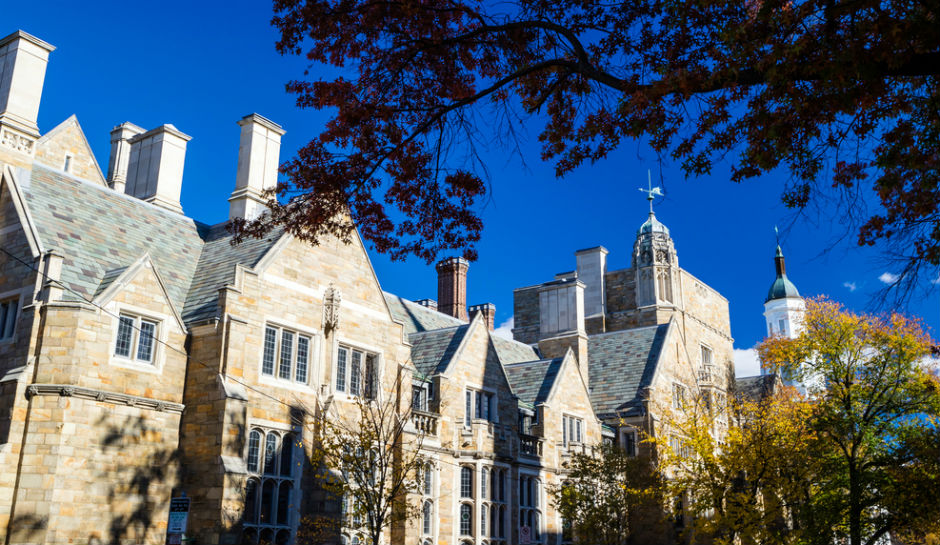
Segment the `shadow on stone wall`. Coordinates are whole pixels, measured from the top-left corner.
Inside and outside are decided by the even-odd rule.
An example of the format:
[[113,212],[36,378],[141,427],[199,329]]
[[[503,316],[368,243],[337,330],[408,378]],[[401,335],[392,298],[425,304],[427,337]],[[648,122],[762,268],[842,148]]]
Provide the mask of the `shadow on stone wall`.
[[107,543],[115,545],[130,543],[164,543],[168,504],[174,488],[182,482],[183,470],[175,440],[168,443],[164,438],[165,431],[154,426],[152,421],[141,415],[127,418],[121,423],[116,425],[113,418],[103,417],[99,424],[106,429],[100,448],[105,457],[114,456],[116,463],[99,468],[96,483],[107,483],[107,505],[109,522],[106,536],[89,536],[89,543]]

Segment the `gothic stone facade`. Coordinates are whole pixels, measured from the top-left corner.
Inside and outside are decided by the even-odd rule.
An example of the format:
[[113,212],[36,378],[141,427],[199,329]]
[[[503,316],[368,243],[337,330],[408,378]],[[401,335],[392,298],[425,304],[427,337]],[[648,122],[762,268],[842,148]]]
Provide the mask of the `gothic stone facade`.
[[[0,42],[0,191],[0,541],[10,544],[164,543],[170,499],[185,493],[192,501],[188,534],[204,544],[295,542],[304,515],[339,511],[340,504],[319,494],[309,456],[316,439],[314,422],[325,406],[337,417],[353,416],[362,397],[417,406],[409,433],[422,436],[423,456],[432,462],[432,487],[410,500],[423,506],[423,517],[388,529],[384,542],[453,545],[561,543],[563,529],[548,492],[561,481],[572,455],[606,440],[617,440],[634,449],[637,429],[658,433],[656,403],[667,403],[678,387],[725,389],[731,354],[726,300],[680,268],[669,236],[657,221],[637,238],[636,267],[608,272],[603,248],[578,253],[578,271],[515,293],[516,341],[493,334],[493,305],[465,306],[466,263],[452,258],[438,267],[441,311],[382,291],[360,239],[348,244],[329,239],[314,247],[279,232],[233,246],[226,223],[208,226],[184,215],[179,199],[188,137],[170,124],[147,130],[128,122],[114,128],[107,174],[100,169],[75,116],[42,135],[35,123],[50,44],[18,31]],[[252,217],[263,211],[262,193],[276,182],[281,126],[254,114],[240,120],[239,160],[229,217]],[[395,397],[401,375],[418,399]],[[334,540],[357,544],[362,536],[348,528]]]

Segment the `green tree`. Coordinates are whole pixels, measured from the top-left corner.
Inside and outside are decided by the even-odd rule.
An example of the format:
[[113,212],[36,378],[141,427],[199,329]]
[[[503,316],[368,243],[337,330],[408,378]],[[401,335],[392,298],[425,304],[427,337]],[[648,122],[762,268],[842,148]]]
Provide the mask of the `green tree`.
[[578,542],[599,545],[623,545],[634,542],[636,534],[647,530],[658,522],[661,511],[658,477],[649,458],[645,456],[630,456],[622,448],[612,445],[602,445],[592,453],[575,454],[570,464],[563,484],[549,489],[554,497],[554,505],[563,521],[563,531]]
[[772,337],[758,347],[764,364],[807,385],[816,440],[811,454],[818,457],[821,467],[813,485],[818,489],[812,505],[815,516],[832,527],[836,537],[852,545],[873,545],[889,535],[912,535],[937,526],[940,516],[936,493],[940,486],[936,448],[940,410],[940,387],[927,362],[934,344],[918,322],[898,314],[879,316],[851,313],[836,303],[824,299],[808,301],[801,335],[795,339]]

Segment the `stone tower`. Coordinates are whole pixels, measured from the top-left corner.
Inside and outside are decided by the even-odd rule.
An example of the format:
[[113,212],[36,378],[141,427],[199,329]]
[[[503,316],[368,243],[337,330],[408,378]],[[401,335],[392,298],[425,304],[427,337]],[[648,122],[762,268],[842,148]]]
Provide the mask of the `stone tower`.
[[651,207],[648,220],[639,227],[633,251],[633,261],[636,278],[636,303],[638,308],[653,306],[678,307],[681,298],[677,291],[678,269],[678,260],[673,241],[666,226],[657,219]]

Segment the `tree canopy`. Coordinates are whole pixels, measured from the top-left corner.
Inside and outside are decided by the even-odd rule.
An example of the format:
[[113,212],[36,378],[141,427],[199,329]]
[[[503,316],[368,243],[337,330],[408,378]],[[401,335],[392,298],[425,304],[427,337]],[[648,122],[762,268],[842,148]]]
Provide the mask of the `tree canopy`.
[[[540,125],[541,159],[552,161],[559,176],[604,157],[626,140],[643,138],[660,158],[678,163],[689,177],[710,172],[717,161],[729,161],[734,181],[744,181],[781,168],[790,174],[782,195],[784,204],[800,209],[820,198],[834,198],[856,227],[859,245],[885,241],[908,267],[902,277],[912,279],[923,266],[940,264],[940,155],[940,100],[937,77],[940,65],[937,0],[919,2],[855,0],[655,0],[607,3],[560,0],[476,1],[275,0],[273,24],[279,31],[278,52],[305,56],[310,69],[287,86],[301,108],[327,109],[333,115],[323,131],[282,166],[287,179],[278,189],[290,202],[276,206],[266,221],[238,225],[239,233],[251,236],[277,224],[310,241],[326,233],[349,237],[356,222],[365,238],[397,259],[413,254],[430,261],[440,252],[458,249],[472,259],[482,227],[477,206],[488,192],[476,146],[495,138],[512,140],[521,123]],[[864,202],[874,194],[880,205],[868,211]]]

